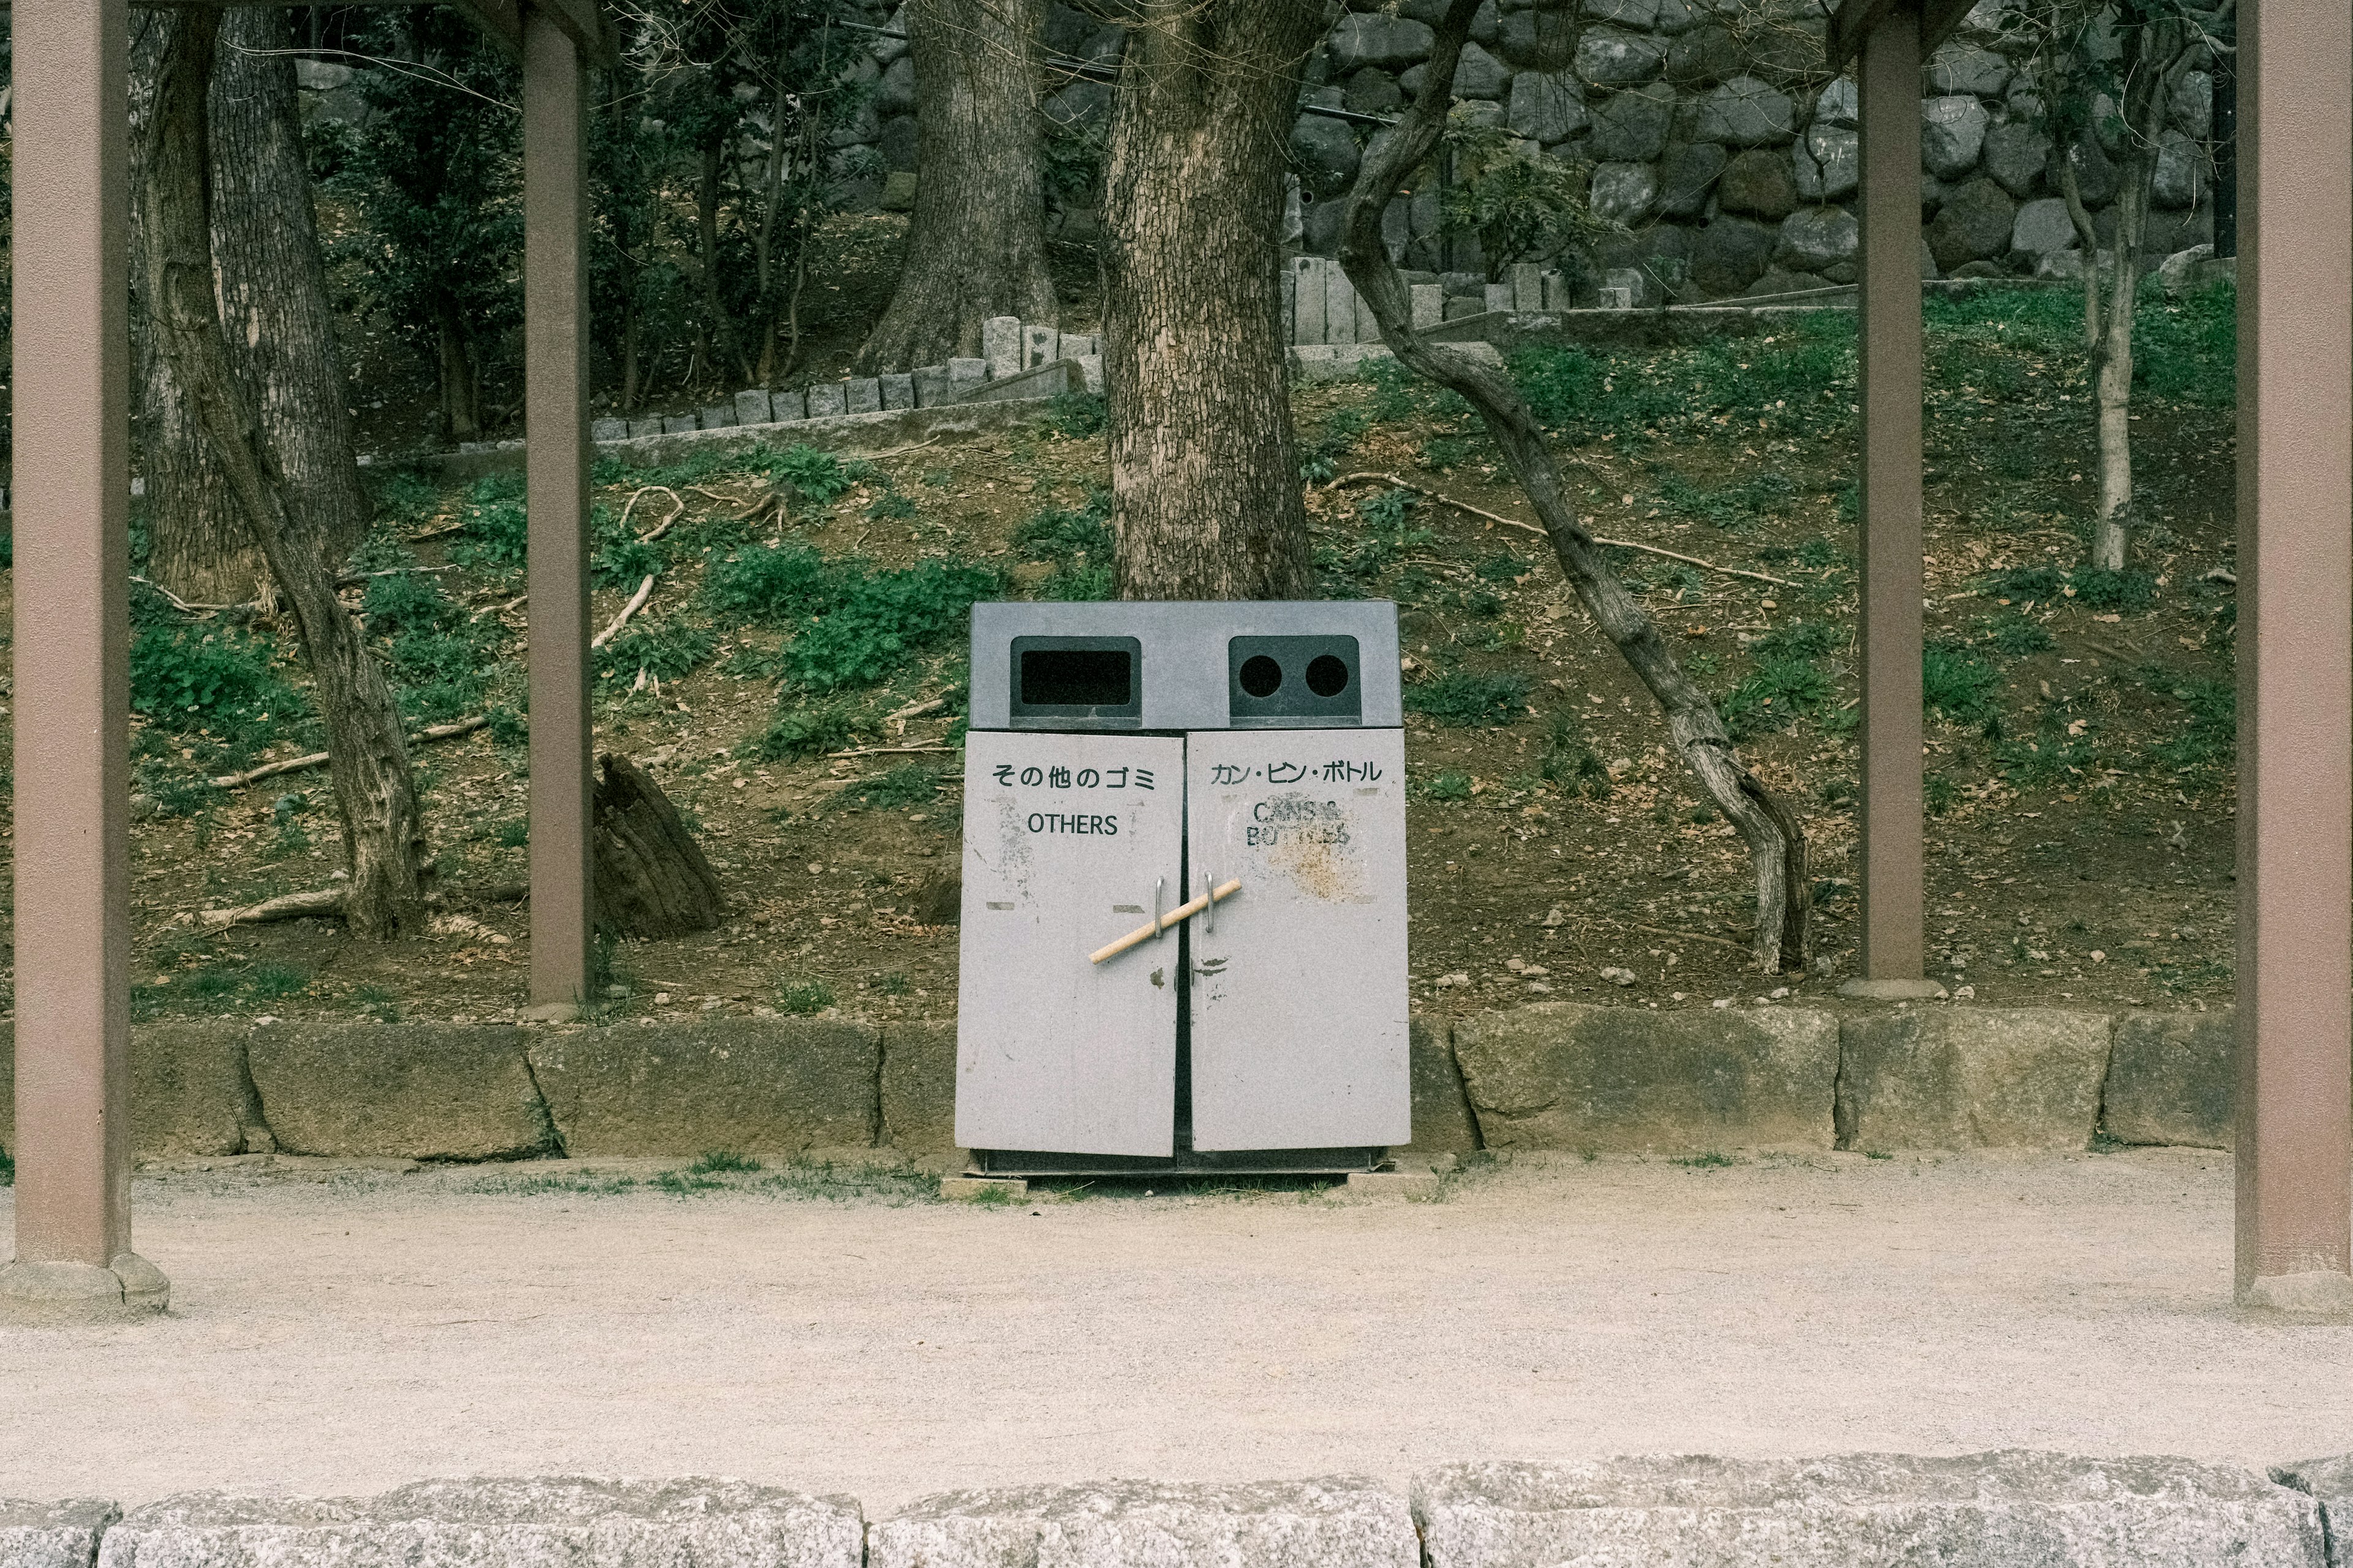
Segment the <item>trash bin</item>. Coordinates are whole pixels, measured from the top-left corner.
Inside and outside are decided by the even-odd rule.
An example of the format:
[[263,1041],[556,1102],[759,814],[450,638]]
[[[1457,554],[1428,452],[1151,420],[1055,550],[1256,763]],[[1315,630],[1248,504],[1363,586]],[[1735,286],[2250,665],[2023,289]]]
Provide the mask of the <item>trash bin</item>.
[[970,713],[965,761],[956,1135],[981,1170],[996,1173],[1367,1170],[1410,1136],[1403,750],[1395,605],[1364,602],[981,604],[973,608]]

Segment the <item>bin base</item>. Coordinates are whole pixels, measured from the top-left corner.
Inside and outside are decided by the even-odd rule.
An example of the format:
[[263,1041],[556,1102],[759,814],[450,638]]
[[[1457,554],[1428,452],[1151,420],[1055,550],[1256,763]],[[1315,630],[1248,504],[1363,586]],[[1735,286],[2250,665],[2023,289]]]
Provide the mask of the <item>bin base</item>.
[[1042,1152],[973,1150],[972,1174],[991,1176],[1189,1176],[1250,1174],[1344,1174],[1377,1170],[1388,1160],[1386,1147],[1256,1151],[1181,1151],[1170,1156],[1136,1156]]

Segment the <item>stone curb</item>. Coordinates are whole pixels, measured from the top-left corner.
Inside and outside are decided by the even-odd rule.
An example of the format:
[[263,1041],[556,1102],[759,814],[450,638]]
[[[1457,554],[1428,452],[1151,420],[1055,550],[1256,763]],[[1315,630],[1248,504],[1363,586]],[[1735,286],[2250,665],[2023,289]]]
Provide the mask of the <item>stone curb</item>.
[[[2082,1149],[2095,1141],[2228,1149],[2234,1086],[2232,1015],[1934,1006],[1832,1012],[1788,1006],[1662,1012],[1546,1002],[1488,1015],[1416,1016],[1412,1032],[1413,1153],[1466,1155],[1482,1150],[1683,1154],[1740,1150]],[[589,1026],[183,1019],[138,1024],[132,1031],[133,1146],[140,1157],[166,1159],[274,1152],[347,1158],[463,1161],[554,1155],[684,1157],[721,1150],[791,1157],[816,1149],[883,1148],[924,1162],[954,1157],[955,1023],[733,1018]],[[0,1151],[13,1147],[13,1025],[0,1021]]]
[[2164,1456],[2094,1457],[2006,1450],[1942,1458],[1867,1453],[1774,1460],[1645,1455],[1556,1464],[1470,1462],[1416,1475],[1404,1494],[1359,1476],[1224,1484],[1125,1480],[937,1493],[869,1523],[859,1502],[702,1477],[659,1482],[572,1477],[432,1480],[359,1500],[205,1491],[181,1494],[129,1511],[90,1499],[51,1504],[0,1500],[0,1568],[1630,1568],[1670,1562],[1686,1568],[1906,1568],[1927,1562],[1964,1568],[2343,1568],[2344,1510],[2353,1507],[2353,1455],[2255,1471]]

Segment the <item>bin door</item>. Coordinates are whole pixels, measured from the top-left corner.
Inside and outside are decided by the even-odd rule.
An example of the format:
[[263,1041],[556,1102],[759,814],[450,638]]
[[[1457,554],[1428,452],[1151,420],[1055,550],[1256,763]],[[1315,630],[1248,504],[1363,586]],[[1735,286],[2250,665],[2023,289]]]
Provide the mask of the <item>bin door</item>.
[[1169,737],[972,731],[966,739],[955,1138],[963,1148],[1162,1156],[1172,1154],[1179,941],[1174,930],[1098,965],[1089,953],[1151,920],[1156,878],[1164,912],[1182,901],[1183,740]]
[[1410,1139],[1403,742],[1400,730],[1267,730],[1194,732],[1187,739],[1189,891],[1240,878],[1241,891],[1191,924],[1190,1046],[1193,1146],[1203,1151],[1347,1148],[1407,1144]]

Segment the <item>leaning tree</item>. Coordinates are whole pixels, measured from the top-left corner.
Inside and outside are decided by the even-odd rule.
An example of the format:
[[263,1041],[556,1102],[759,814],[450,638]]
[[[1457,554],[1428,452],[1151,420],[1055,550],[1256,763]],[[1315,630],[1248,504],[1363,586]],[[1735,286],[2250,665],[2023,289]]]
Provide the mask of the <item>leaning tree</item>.
[[263,559],[300,627],[326,734],[329,765],[351,867],[341,910],[354,935],[383,940],[406,934],[423,913],[424,835],[400,718],[389,684],[335,591],[336,565],[342,552],[329,534],[332,516],[289,481],[285,463],[231,359],[219,307],[212,203],[218,182],[206,111],[223,13],[215,5],[192,5],[154,15],[149,25],[165,28],[140,154],[140,205],[146,303],[154,352],[164,359]]
[[[1755,876],[1758,912],[1753,951],[1764,972],[1801,971],[1806,959],[1810,895],[1804,834],[1797,818],[1743,763],[1710,700],[1679,666],[1654,623],[1615,576],[1575,510],[1558,465],[1525,401],[1505,374],[1455,348],[1428,341],[1412,324],[1409,292],[1382,240],[1383,209],[1440,148],[1460,57],[1482,0],[1451,0],[1435,38],[1420,92],[1397,125],[1369,147],[1349,195],[1340,254],[1343,269],[1380,325],[1385,342],[1408,369],[1461,395],[1476,410],[1538,517],[1565,575],[1593,618],[1659,703],[1676,750],[1746,845]],[[1572,49],[1580,0],[1538,8],[1539,32],[1548,48],[1565,56]]]

